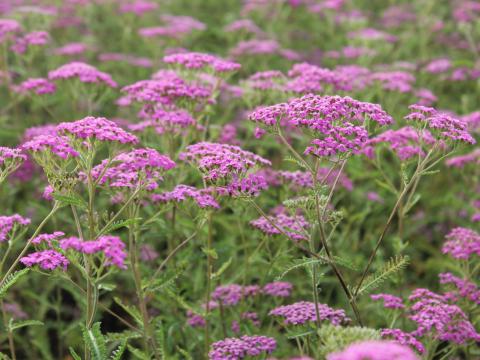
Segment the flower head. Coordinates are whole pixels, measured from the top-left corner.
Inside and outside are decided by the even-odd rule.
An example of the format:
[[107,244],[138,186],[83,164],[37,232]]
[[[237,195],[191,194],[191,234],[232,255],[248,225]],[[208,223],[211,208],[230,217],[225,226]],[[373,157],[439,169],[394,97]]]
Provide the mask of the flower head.
[[100,71],[93,66],[82,62],[73,62],[63,65],[57,69],[49,72],[48,77],[49,80],[56,80],[63,79],[78,78],[81,82],[86,83],[101,83],[108,86],[113,88],[117,87],[117,83],[113,81],[110,75],[106,73]]
[[400,329],[382,329],[381,334],[382,338],[392,339],[402,345],[408,346],[416,350],[418,353],[423,354],[425,351],[425,346],[410,333],[405,332]]
[[175,64],[183,66],[187,69],[196,70],[207,68],[209,68],[216,72],[221,73],[237,71],[242,66],[239,64],[231,61],[225,60],[210,54],[191,52],[187,53],[180,53],[168,55],[163,58],[163,61],[168,64]]
[[453,229],[447,234],[446,238],[446,242],[443,244],[442,251],[444,254],[448,254],[456,259],[464,260],[468,260],[471,256],[475,254],[480,256],[480,234],[473,230],[466,228],[458,227]]
[[125,245],[118,236],[104,235],[95,240],[83,241],[76,237],[72,237],[66,238],[60,241],[60,246],[63,250],[67,250],[71,249],[86,254],[104,253],[105,258],[105,265],[110,266],[115,266],[122,269],[126,269],[125,261],[127,257],[127,254],[125,250]]
[[477,332],[467,316],[459,306],[447,303],[447,298],[432,292],[425,289],[416,289],[409,298],[413,303],[410,308],[411,315],[408,317],[417,324],[417,329],[411,333],[416,337],[431,335],[443,341],[450,341],[457,344],[464,344],[469,341],[480,341],[480,336]]
[[365,342],[360,342],[349,345],[347,348],[340,352],[334,353],[327,355],[327,360],[362,360],[366,359],[371,360],[383,360],[387,359],[410,360],[419,360],[416,354],[408,347],[392,341],[363,341]]
[[[300,240],[307,240],[308,236],[306,230],[310,225],[302,215],[291,216],[284,213],[280,213],[269,217],[269,221],[263,217],[257,219],[250,222],[250,225],[258,229],[267,235],[278,235],[284,233],[288,235],[293,240],[299,241]],[[273,226],[274,223],[277,226]]]
[[30,267],[34,265],[39,265],[41,269],[48,270],[53,270],[57,268],[61,268],[65,271],[69,263],[68,259],[60,253],[54,250],[45,250],[43,251],[35,252],[21,258],[20,260],[25,266]]
[[438,133],[441,137],[456,141],[460,141],[472,144],[476,142],[467,129],[467,123],[463,120],[438,111],[433,108],[414,104],[409,106],[410,114],[405,117],[406,120],[418,122],[423,124],[433,132]]
[[178,203],[186,201],[188,199],[193,199],[200,208],[220,208],[220,206],[215,199],[210,193],[210,190],[198,189],[194,187],[186,185],[180,185],[176,186],[172,191],[166,192],[159,194],[153,194],[151,197],[152,201],[157,202],[173,202]]
[[80,154],[68,143],[68,138],[64,136],[48,135],[39,135],[21,145],[22,148],[33,153],[49,151],[55,155],[63,159],[67,159],[69,157],[76,157]]
[[277,282],[267,283],[267,284],[263,286],[262,291],[264,294],[275,297],[289,297],[292,291],[293,287],[293,286],[290,282],[276,281]]
[[237,146],[232,145],[206,142],[201,142],[187,147],[185,152],[181,153],[179,159],[196,164],[206,180],[213,181],[231,176],[238,176],[244,174],[249,170],[257,166],[270,166],[271,162],[249,151],[246,151]]
[[93,139],[99,141],[118,142],[124,144],[136,144],[138,141],[135,136],[127,132],[111,121],[104,118],[96,118],[90,116],[77,121],[60,123],[57,127],[57,134],[71,136],[81,139]]
[[282,119],[295,128],[304,129],[313,133],[314,138],[305,150],[305,154],[311,154],[321,157],[359,152],[368,139],[368,133],[365,125],[367,119],[382,125],[390,124],[394,120],[379,105],[357,101],[349,97],[308,95],[295,99],[285,104],[279,104],[261,109],[254,112],[248,116],[251,120],[268,128],[279,124]]
[[17,226],[25,226],[30,224],[31,220],[27,218],[25,218],[17,214],[13,214],[15,215],[7,216],[0,216],[0,242],[5,242],[3,241],[9,240],[8,237],[9,233]]
[[[302,301],[292,304],[278,307],[270,311],[268,315],[283,317],[285,325],[289,324],[298,325],[316,321],[316,314],[315,303],[311,302]],[[349,321],[345,314],[345,310],[335,310],[324,304],[318,304],[319,321],[327,321],[336,326]]]
[[385,309],[386,308],[393,309],[402,309],[406,306],[403,303],[402,299],[393,295],[387,294],[374,294],[369,297],[374,301],[379,300],[383,300]]
[[237,360],[252,356],[258,356],[263,353],[268,354],[274,351],[276,347],[276,341],[272,338],[264,336],[246,336],[246,335],[239,338],[229,338],[213,343],[209,355],[209,359],[214,360]]
[[49,233],[41,234],[36,237],[32,239],[32,244],[37,245],[41,245],[39,244],[45,243],[50,246],[52,241],[53,240],[57,240],[61,238],[65,235],[65,233],[60,231],[56,231],[53,233]]
[[[119,154],[111,161],[107,159],[92,169],[91,175],[95,179],[99,179],[99,184],[104,184],[108,182],[109,186],[123,188],[135,188],[142,186],[148,190],[153,190],[158,186],[157,182],[162,180],[162,173],[175,167],[175,163],[167,156],[159,153],[154,149],[146,148],[144,149],[136,149],[129,152]],[[110,162],[113,164],[109,167]]]
[[22,93],[30,92],[31,91],[38,95],[51,94],[56,91],[56,85],[48,80],[43,78],[31,78],[24,81],[18,85],[15,89],[17,92]]

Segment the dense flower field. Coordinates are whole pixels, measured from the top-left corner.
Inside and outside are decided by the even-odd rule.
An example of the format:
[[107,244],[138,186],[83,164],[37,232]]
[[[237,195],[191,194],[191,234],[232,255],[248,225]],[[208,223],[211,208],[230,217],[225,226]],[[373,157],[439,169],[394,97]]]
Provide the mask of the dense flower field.
[[465,0],[21,0],[0,0],[0,309],[0,359],[213,359],[441,360],[480,359],[480,147],[480,1]]

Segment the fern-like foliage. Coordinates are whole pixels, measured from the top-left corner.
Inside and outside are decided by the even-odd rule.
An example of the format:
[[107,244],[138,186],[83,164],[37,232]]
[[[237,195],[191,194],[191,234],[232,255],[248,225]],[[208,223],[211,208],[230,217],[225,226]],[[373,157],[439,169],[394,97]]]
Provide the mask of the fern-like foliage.
[[122,300],[118,297],[114,297],[114,301],[126,312],[132,317],[140,328],[143,329],[143,321],[140,313],[137,308],[134,307],[129,305],[124,304]]
[[156,325],[155,336],[155,340],[162,359],[167,359],[166,355],[167,353],[165,343],[165,335],[163,325],[161,321],[158,321]]
[[[289,273],[294,270],[301,268],[305,268],[310,269],[314,265],[320,264],[321,265],[330,263],[329,259],[325,257],[319,258],[307,258],[297,259],[290,262],[276,278],[277,281],[282,279]],[[332,260],[334,263],[352,270],[357,270],[353,263],[347,259],[342,258],[334,256]]]
[[357,295],[367,294],[377,288],[387,280],[403,269],[408,265],[409,261],[409,257],[405,256],[397,255],[389,260],[380,270],[366,277],[361,288],[359,290]]
[[365,327],[348,327],[334,326],[330,324],[325,324],[318,331],[319,339],[320,339],[318,352],[319,358],[323,358],[330,353],[340,351],[349,345],[355,342],[370,340],[376,340],[380,339],[380,334],[378,330]]
[[123,341],[112,353],[110,359],[111,360],[121,360],[122,358],[122,356],[126,349],[127,345],[127,341]]
[[101,332],[100,322],[96,322],[98,323],[93,324],[92,328],[88,329],[84,327],[82,329],[83,338],[84,342],[87,346],[87,348],[90,353],[92,360],[107,360],[108,356],[105,338]]
[[297,269],[308,267],[318,264],[326,264],[328,260],[324,259],[316,259],[306,258],[302,258],[300,259],[296,259],[289,263],[277,277],[276,276],[276,281],[283,279],[288,273]]
[[130,353],[133,357],[132,358],[134,359],[145,360],[149,360],[152,358],[144,352],[130,345],[128,345],[128,349]]
[[6,295],[9,289],[18,281],[30,271],[30,268],[27,268],[11,273],[5,280],[1,287],[0,288],[0,299],[3,299]]

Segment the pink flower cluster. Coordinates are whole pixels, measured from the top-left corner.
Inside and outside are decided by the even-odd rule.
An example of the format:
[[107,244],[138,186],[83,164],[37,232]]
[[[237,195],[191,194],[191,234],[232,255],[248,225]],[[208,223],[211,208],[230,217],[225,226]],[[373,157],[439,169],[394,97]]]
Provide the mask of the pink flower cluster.
[[[252,174],[247,174],[245,177],[239,178],[235,176],[224,189],[229,196],[235,197],[239,197],[258,196],[260,192],[267,189],[268,185],[265,178],[262,174],[254,173]],[[221,193],[222,189],[217,190]]]
[[454,288],[454,292],[450,292],[446,294],[449,298],[455,301],[461,298],[466,299],[480,306],[480,290],[477,285],[470,281],[466,279],[462,279],[457,277],[450,273],[440,273],[439,276],[441,284],[451,284]]
[[20,259],[21,264],[22,262],[26,267],[31,267],[35,265],[39,265],[41,269],[48,270],[54,270],[57,268],[61,268],[65,271],[69,264],[69,260],[65,256],[58,252],[54,250],[44,250],[42,251],[34,252]]
[[26,226],[30,224],[31,220],[27,218],[25,218],[17,214],[13,214],[15,215],[7,216],[0,216],[0,242],[4,242],[10,239],[8,239],[8,235],[12,230],[15,226]]
[[391,339],[397,342],[402,345],[408,346],[411,348],[415,349],[418,353],[423,354],[425,351],[425,346],[410,333],[405,332],[400,329],[381,329],[381,336],[384,338]]
[[348,81],[347,77],[340,73],[326,68],[322,68],[306,63],[301,63],[297,64],[294,64],[288,74],[290,79],[285,86],[285,90],[300,94],[307,94],[315,92],[322,92],[326,86],[332,87],[335,91],[344,90],[350,90],[351,86]]
[[143,131],[147,128],[153,128],[159,134],[168,133],[172,133],[174,134],[179,133],[179,130],[196,125],[196,120],[192,117],[190,113],[184,110],[171,110],[167,111],[162,109],[159,109],[147,103],[139,114],[139,117],[147,119],[137,124],[131,124],[127,127],[133,131]]
[[57,240],[65,236],[65,233],[60,231],[55,231],[54,233],[48,234],[50,233],[41,234],[36,237],[32,240],[32,244],[37,245],[41,245],[39,244],[45,243],[49,246],[51,246],[53,240]]
[[385,309],[386,308],[393,309],[402,309],[406,307],[403,303],[402,299],[393,295],[387,294],[374,294],[370,296],[371,299],[375,301],[379,300],[383,300]]
[[105,265],[113,265],[122,269],[126,269],[125,260],[127,258],[127,254],[125,250],[125,245],[118,236],[104,235],[95,240],[83,241],[76,237],[71,237],[60,240],[60,246],[63,250],[67,250],[71,249],[86,254],[104,253],[105,258]]
[[239,360],[250,356],[254,357],[259,356],[263,353],[269,354],[275,350],[277,345],[275,340],[272,338],[264,336],[246,336],[246,335],[239,338],[229,338],[213,343],[209,355],[209,360]]
[[100,175],[99,184],[104,184],[108,183],[110,187],[131,188],[143,187],[148,190],[153,190],[158,186],[157,182],[162,180],[162,173],[175,167],[175,163],[167,156],[160,154],[155,149],[146,148],[144,149],[136,149],[129,152],[119,154],[111,161],[113,165],[109,166],[110,159],[103,160],[100,164],[93,168],[91,174],[94,179],[98,179]]
[[186,151],[181,153],[178,157],[182,160],[196,164],[206,180],[213,181],[236,175],[241,175],[245,173],[256,166],[271,166],[271,162],[253,153],[244,150],[237,146],[226,144],[222,144],[206,142],[199,143],[187,146]]
[[46,135],[39,135],[28,141],[22,144],[22,149],[29,151],[33,153],[48,151],[63,159],[67,159],[69,157],[76,157],[80,154],[70,145],[66,136]]
[[443,244],[442,251],[444,254],[448,254],[456,259],[464,260],[468,260],[471,256],[475,254],[480,256],[480,234],[473,230],[466,228],[458,227],[451,230],[446,236],[446,242]]
[[212,299],[219,301],[226,306],[232,306],[236,305],[243,299],[257,295],[261,292],[261,288],[259,286],[255,285],[242,286],[237,284],[229,284],[231,285],[218,286],[212,293]]
[[209,68],[216,72],[220,73],[231,72],[239,70],[241,66],[240,64],[230,61],[225,60],[213,55],[202,53],[190,52],[188,53],[180,53],[168,55],[163,58],[163,61],[168,64],[173,64],[180,65],[188,69],[192,69],[197,70],[207,68]]
[[[270,221],[269,221],[263,217],[257,219],[249,222],[252,226],[258,229],[267,235],[278,235],[282,233],[281,230],[293,240],[298,241],[303,240],[307,240],[308,236],[306,230],[311,226],[302,215],[291,216],[284,213],[280,213],[269,217]],[[272,221],[276,226],[276,227],[271,224]]]
[[21,31],[21,26],[16,20],[10,19],[0,19],[0,43],[4,41],[6,39],[7,35]]
[[122,13],[132,13],[138,16],[140,16],[146,13],[148,13],[157,9],[159,5],[156,2],[144,0],[134,0],[134,1],[121,4],[119,10]]
[[368,133],[365,127],[365,119],[371,120],[381,125],[391,124],[394,120],[377,104],[366,103],[355,100],[349,97],[307,95],[300,98],[294,99],[286,104],[279,104],[261,109],[250,114],[249,119],[268,127],[275,125],[281,118],[285,118],[290,125],[299,128],[307,128],[320,138],[312,139],[311,146],[306,147],[305,154],[313,154],[319,157],[337,155],[345,153],[358,153],[368,139]]
[[464,344],[469,341],[480,341],[480,334],[478,334],[466,315],[459,306],[447,303],[446,297],[437,294],[425,289],[416,289],[408,299],[413,302],[410,308],[411,315],[408,317],[417,324],[417,329],[411,333],[416,337],[431,335],[443,341],[449,341],[458,344]]
[[57,127],[57,133],[64,135],[70,135],[82,139],[92,139],[100,141],[105,141],[118,142],[124,144],[135,144],[139,141],[135,136],[127,132],[111,121],[101,117],[99,118],[90,116],[77,121],[60,123]]
[[376,146],[386,142],[402,162],[418,155],[424,157],[423,144],[431,145],[436,141],[428,130],[421,131],[409,126],[405,126],[397,130],[388,130],[368,140],[364,146],[363,151],[368,158],[374,158],[375,154],[374,152]]
[[279,281],[275,281],[277,282],[268,283],[263,287],[262,292],[267,295],[275,297],[289,297],[291,294],[293,288],[293,284],[289,282]]
[[27,155],[23,154],[21,149],[12,148],[4,147],[0,147],[0,166],[5,164],[6,162],[13,161],[19,163],[23,162],[27,159]]
[[20,93],[25,93],[31,91],[38,95],[51,94],[56,91],[56,85],[48,80],[43,78],[31,78],[26,80],[21,83],[15,88],[15,92],[16,91]]
[[60,80],[74,78],[78,78],[80,82],[87,83],[101,83],[108,86],[113,88],[117,87],[117,83],[113,81],[110,75],[106,73],[100,71],[93,66],[82,62],[73,62],[63,65],[57,69],[49,72],[48,77],[49,80]]
[[180,185],[176,186],[172,191],[159,194],[153,194],[151,197],[152,201],[157,202],[175,202],[177,203],[186,201],[189,198],[194,200],[200,208],[220,208],[220,206],[213,196],[211,194],[211,190],[207,189],[198,189],[194,187],[186,185]]
[[50,41],[50,36],[48,32],[42,31],[36,31],[27,34],[23,36],[16,39],[14,44],[11,46],[11,50],[16,53],[21,54],[25,53],[29,47],[33,45],[38,46],[46,45]]
[[406,120],[419,122],[433,131],[439,132],[440,136],[449,139],[474,144],[476,141],[470,134],[467,129],[467,125],[465,121],[451,116],[445,113],[440,112],[433,108],[414,104],[409,106],[410,114],[405,117]]
[[74,43],[69,43],[65,45],[54,50],[54,53],[58,55],[64,55],[69,56],[78,55],[82,54],[87,51],[88,47],[85,44],[77,42],[72,42]]
[[387,359],[410,360],[419,360],[419,357],[409,348],[392,341],[373,341],[358,342],[350,345],[345,349],[343,351],[327,355],[327,360],[383,360]]
[[188,35],[196,31],[202,31],[207,27],[203,23],[193,18],[188,16],[184,16],[162,15],[161,19],[164,25],[155,27],[141,28],[138,32],[140,36],[147,38],[155,37],[159,36],[172,38],[179,39]]
[[478,166],[480,163],[480,149],[477,148],[470,153],[467,154],[454,157],[451,158],[446,161],[446,165],[449,166],[453,167],[462,168],[467,165],[471,164],[474,166]]
[[[302,301],[292,304],[278,307],[270,311],[269,315],[282,317],[286,325],[290,324],[299,325],[316,321],[316,314],[315,303],[311,302]],[[348,322],[349,320],[346,316],[344,310],[336,310],[331,308],[325,304],[318,304],[319,321],[327,321],[334,325],[339,325]]]
[[179,77],[177,76],[168,78],[149,80],[142,80],[122,88],[123,92],[127,93],[127,97],[121,100],[127,105],[131,103],[132,100],[143,103],[157,103],[165,105],[170,105],[175,104],[176,101],[185,100],[195,101],[199,99],[206,99],[211,95],[211,91],[207,88],[201,85],[195,84],[189,84]]

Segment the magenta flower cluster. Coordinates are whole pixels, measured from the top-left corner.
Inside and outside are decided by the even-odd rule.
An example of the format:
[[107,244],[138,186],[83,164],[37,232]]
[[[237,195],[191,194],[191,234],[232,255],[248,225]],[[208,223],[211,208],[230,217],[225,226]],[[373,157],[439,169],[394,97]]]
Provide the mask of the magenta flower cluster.
[[54,270],[57,268],[61,268],[65,271],[69,264],[69,260],[65,256],[58,252],[54,250],[44,250],[42,251],[34,252],[20,259],[21,264],[22,262],[26,267],[31,267],[35,265],[39,265],[41,269],[48,270]]
[[289,125],[299,128],[307,129],[313,132],[315,137],[305,150],[305,154],[311,154],[321,157],[359,152],[368,139],[368,133],[365,127],[365,119],[371,120],[381,125],[391,124],[393,120],[379,105],[357,101],[349,97],[306,95],[300,98],[294,99],[286,104],[279,104],[261,109],[250,114],[249,119],[264,126],[270,127],[280,123],[281,118],[285,118]]
[[412,127],[408,126],[395,130],[388,130],[368,140],[364,146],[363,151],[368,158],[374,158],[375,154],[375,148],[382,143],[386,143],[393,152],[398,156],[400,160],[404,161],[417,156],[424,156],[425,154],[423,147],[425,145],[432,145],[436,141],[428,130],[417,130]]
[[66,136],[46,135],[39,135],[28,141],[22,144],[22,148],[33,153],[49,151],[55,155],[63,159],[66,159],[70,157],[76,157],[80,154],[69,144],[69,140]]
[[82,62],[72,62],[62,66],[55,70],[49,72],[48,77],[49,80],[63,80],[67,79],[76,78],[80,81],[84,83],[97,83],[106,85],[113,88],[117,87],[117,83],[113,80],[109,74],[100,71],[93,66]]
[[[317,320],[315,303],[304,301],[299,302],[288,305],[280,306],[270,311],[268,315],[282,317],[284,324],[301,325],[310,322],[314,322]],[[335,310],[325,304],[318,304],[319,321],[327,321],[334,325],[340,325],[350,321],[346,315],[344,310]]]
[[188,69],[192,69],[197,70],[206,68],[210,68],[214,71],[220,73],[231,72],[236,71],[240,69],[241,65],[237,63],[231,61],[225,60],[213,55],[202,53],[191,52],[189,53],[180,53],[168,55],[163,58],[163,61],[168,64],[173,64],[180,65]]
[[360,342],[349,345],[346,349],[340,352],[330,354],[327,356],[327,360],[382,360],[388,359],[409,360],[419,360],[419,357],[408,347],[392,341],[363,341],[365,342]]
[[380,333],[383,338],[394,340],[394,341],[399,343],[399,344],[407,346],[416,350],[418,353],[423,354],[426,350],[424,345],[411,333],[405,332],[400,329],[382,329]]
[[208,189],[198,189],[194,187],[186,185],[177,185],[172,191],[160,193],[161,194],[152,194],[151,198],[153,202],[171,202],[178,203],[186,201],[187,199],[191,199],[195,201],[197,205],[201,208],[220,208],[220,206],[213,196],[211,195],[211,191]]
[[371,299],[375,301],[379,300],[383,300],[384,306],[385,308],[394,309],[401,309],[405,308],[405,306],[402,299],[393,295],[389,294],[374,294],[370,296]]
[[231,145],[206,142],[199,143],[187,146],[186,151],[181,153],[178,157],[182,160],[196,164],[206,180],[213,181],[235,175],[240,175],[245,173],[256,166],[270,166],[271,162],[249,151],[244,150],[237,146]]
[[27,218],[25,218],[17,214],[13,214],[15,215],[7,216],[0,216],[0,242],[4,242],[9,239],[8,238],[8,234],[13,230],[15,226],[26,226],[30,224],[31,220]]
[[64,250],[69,250],[71,249],[81,253],[88,254],[102,253],[105,257],[105,265],[112,265],[122,269],[126,269],[125,259],[127,258],[127,254],[125,250],[125,245],[118,236],[104,235],[95,240],[84,241],[76,237],[71,237],[60,240],[60,247]]
[[69,135],[81,139],[89,139],[101,141],[118,142],[124,144],[136,144],[138,141],[136,137],[121,128],[113,122],[102,117],[97,118],[90,116],[80,120],[72,122],[64,122],[59,124],[56,129],[58,134],[63,135]]
[[441,296],[426,289],[416,289],[408,299],[413,302],[410,308],[411,315],[408,317],[417,324],[417,328],[412,332],[413,336],[418,337],[431,335],[443,341],[449,341],[458,344],[464,344],[469,341],[480,341],[480,335],[469,320],[467,316],[459,306],[453,304],[449,304],[445,296]]
[[168,156],[158,153],[155,149],[146,148],[144,149],[136,149],[129,152],[119,154],[111,161],[108,159],[104,160],[98,165],[92,169],[91,174],[94,180],[98,180],[99,184],[104,184],[108,183],[110,187],[119,188],[128,188],[135,189],[141,187],[147,190],[153,190],[158,187],[158,182],[162,180],[162,176],[164,172],[175,167],[175,163]]
[[293,240],[298,241],[308,239],[307,230],[310,226],[303,216],[298,214],[293,216],[284,213],[280,213],[269,217],[269,221],[263,217],[250,221],[250,224],[261,231],[265,234],[270,236],[273,235],[278,235],[283,233]]
[[442,253],[447,254],[456,259],[463,260],[469,260],[472,255],[480,256],[480,234],[477,232],[471,229],[460,227],[458,227],[451,230],[446,236],[446,240],[442,248]]
[[31,78],[24,81],[18,85],[15,90],[20,93],[26,93],[31,91],[38,95],[50,94],[55,93],[56,89],[56,85],[50,81],[46,79],[42,78]]
[[269,354],[275,350],[277,345],[275,339],[264,336],[246,336],[246,335],[239,338],[229,338],[213,343],[211,347],[211,351],[209,353],[209,359],[214,360],[237,360],[252,356],[260,356],[262,353]]
[[14,161],[18,163],[21,163],[27,159],[27,155],[23,154],[21,149],[12,148],[4,147],[0,147],[0,165],[4,165],[5,163],[10,161]]
[[406,120],[411,121],[418,122],[433,131],[438,133],[442,138],[474,144],[476,141],[468,131],[467,128],[467,123],[463,120],[437,110],[433,108],[414,104],[409,107],[411,113],[405,117]]

